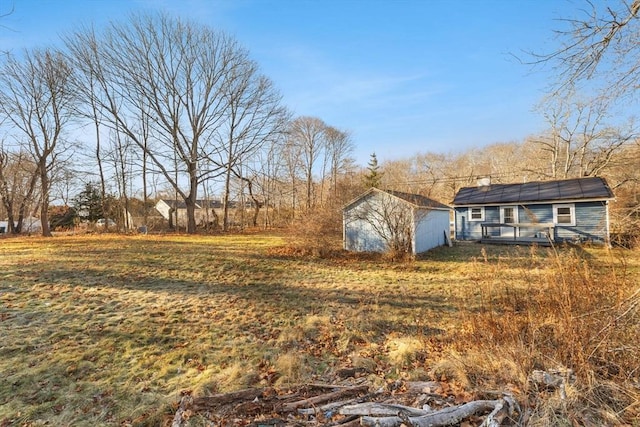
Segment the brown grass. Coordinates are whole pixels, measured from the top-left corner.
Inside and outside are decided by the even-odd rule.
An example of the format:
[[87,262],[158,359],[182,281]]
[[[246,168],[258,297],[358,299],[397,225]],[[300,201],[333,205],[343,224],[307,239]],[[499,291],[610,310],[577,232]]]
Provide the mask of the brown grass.
[[[477,311],[465,313],[460,339],[452,347],[465,354],[459,361],[470,385],[479,386],[485,385],[514,384],[519,393],[527,396],[531,405],[528,421],[531,425],[553,425],[577,423],[591,425],[623,424],[640,416],[639,360],[640,356],[640,290],[638,286],[638,253],[576,248],[563,248],[541,258],[536,250],[519,260],[515,257],[491,263],[486,258],[474,265],[475,279],[481,303]],[[575,373],[577,380],[571,387],[567,399],[549,398],[548,390],[537,390],[525,379],[534,369],[569,369]]]
[[[334,250],[309,256],[290,251],[279,236],[254,234],[249,236],[99,236],[4,239],[0,246],[0,410],[0,425],[159,425],[169,419],[182,391],[203,395],[261,385],[286,385],[328,378],[340,367],[364,367],[372,382],[400,379],[449,379],[478,397],[489,390],[511,390],[520,401],[531,424],[562,423],[622,424],[638,416],[638,305],[639,253],[631,251],[608,251],[600,248],[547,250],[465,245],[439,249],[414,262],[393,263],[376,256],[353,255]],[[527,379],[532,369],[546,369],[561,366],[573,369],[577,375],[564,400],[551,391],[534,389]]]

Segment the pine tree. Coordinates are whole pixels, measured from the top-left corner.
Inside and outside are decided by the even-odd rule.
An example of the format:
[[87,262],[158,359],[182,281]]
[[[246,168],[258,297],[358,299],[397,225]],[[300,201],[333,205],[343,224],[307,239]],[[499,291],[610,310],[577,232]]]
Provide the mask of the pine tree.
[[364,183],[366,187],[370,187],[379,188],[383,174],[380,170],[375,152],[371,154],[369,162],[367,166],[368,174],[364,176]]
[[100,188],[95,183],[87,183],[84,190],[79,193],[73,200],[73,206],[79,218],[86,221],[93,222],[101,218],[106,218],[108,213],[104,211],[104,206],[114,198],[111,196],[107,196],[103,201]]

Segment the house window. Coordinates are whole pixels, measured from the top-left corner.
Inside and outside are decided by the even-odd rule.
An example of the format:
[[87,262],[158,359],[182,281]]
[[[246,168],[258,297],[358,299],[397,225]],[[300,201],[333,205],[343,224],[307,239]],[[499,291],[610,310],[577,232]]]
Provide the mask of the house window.
[[501,223],[508,224],[514,224],[518,223],[518,211],[516,206],[506,206],[500,208]]
[[473,207],[469,208],[469,220],[472,221],[484,221],[484,207]]
[[562,225],[575,226],[575,206],[572,204],[568,204],[566,205],[553,205],[553,220],[555,224]]

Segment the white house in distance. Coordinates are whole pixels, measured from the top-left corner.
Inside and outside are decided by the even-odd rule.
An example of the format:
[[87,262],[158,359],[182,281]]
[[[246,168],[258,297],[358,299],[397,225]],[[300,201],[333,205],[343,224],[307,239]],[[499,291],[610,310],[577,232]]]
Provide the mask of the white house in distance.
[[389,248],[389,243],[393,236],[410,239],[411,254],[418,254],[448,243],[450,228],[450,215],[452,210],[449,206],[420,195],[372,188],[347,204],[343,209],[343,242],[345,250],[364,252],[386,252]]
[[[28,217],[23,219],[22,230],[23,233],[37,233],[42,230],[42,226],[41,222],[39,218],[32,217]],[[0,233],[9,233],[8,221],[6,220],[4,221],[0,221]]]
[[[156,203],[155,207],[162,217],[173,226],[177,216],[177,226],[184,227],[187,223],[187,210],[184,200],[161,199]],[[216,220],[219,212],[222,208],[222,203],[217,200],[208,200],[201,199],[196,200],[194,216],[197,224],[204,223]]]

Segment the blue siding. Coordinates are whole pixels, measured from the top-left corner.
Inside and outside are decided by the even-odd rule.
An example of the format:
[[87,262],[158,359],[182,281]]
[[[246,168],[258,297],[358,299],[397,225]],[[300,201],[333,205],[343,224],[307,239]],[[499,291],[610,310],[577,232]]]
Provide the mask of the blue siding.
[[482,236],[481,223],[484,221],[469,221],[469,209],[466,207],[457,207],[455,210],[455,238],[459,240],[479,240]]
[[540,204],[537,205],[520,206],[519,210],[520,220],[521,222],[536,223],[553,223],[553,211],[552,204]]
[[[492,223],[500,223],[500,210],[498,206],[486,206],[485,209],[485,222]],[[492,236],[500,236],[500,228],[493,228],[486,231]],[[480,222],[477,226],[480,227]]]
[[[555,225],[555,241],[586,241],[605,242],[607,238],[607,201],[572,203],[575,208],[575,226]],[[479,240],[482,236],[481,224],[485,222],[494,223],[500,223],[500,206],[485,206],[485,216],[484,221],[469,221],[469,207],[455,207],[455,238],[459,240]],[[520,223],[553,223],[553,204],[538,204],[518,206],[518,217]],[[501,228],[497,227],[488,229],[493,236],[498,236]],[[523,238],[528,231],[523,229],[521,233]],[[563,204],[562,200],[554,204]]]
[[575,226],[556,226],[555,236],[557,241],[572,241],[570,240],[605,242],[607,235],[607,231],[606,202],[591,202],[587,203],[575,203]]

